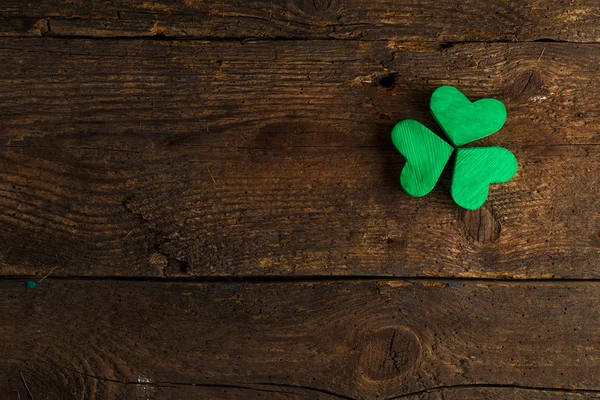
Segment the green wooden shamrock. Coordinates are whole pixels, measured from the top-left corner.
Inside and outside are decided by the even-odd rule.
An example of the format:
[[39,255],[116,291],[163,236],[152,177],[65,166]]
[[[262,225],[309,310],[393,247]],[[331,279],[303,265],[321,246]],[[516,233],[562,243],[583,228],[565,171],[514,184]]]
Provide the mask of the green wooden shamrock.
[[[417,197],[423,196],[431,192],[455,148],[447,143],[418,121],[412,120],[405,120],[396,124],[392,131],[392,140],[395,146],[407,161],[400,175],[401,186],[409,195]],[[457,88],[450,86],[442,86],[435,90],[430,100],[430,109],[435,119],[456,148],[495,133],[502,127],[506,119],[506,110],[502,102],[495,99],[482,99],[472,103]],[[507,182],[516,174],[518,167],[516,158],[509,150],[499,147],[483,147],[479,148],[458,148],[451,186],[451,195],[455,202],[462,207],[471,210],[479,208],[487,200],[490,184]]]

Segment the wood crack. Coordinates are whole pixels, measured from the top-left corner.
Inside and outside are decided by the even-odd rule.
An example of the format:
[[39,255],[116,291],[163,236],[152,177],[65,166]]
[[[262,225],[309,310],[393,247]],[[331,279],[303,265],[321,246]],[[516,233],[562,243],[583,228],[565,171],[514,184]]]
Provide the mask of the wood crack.
[[357,400],[357,399],[327,390],[310,386],[279,383],[262,382],[258,383],[249,383],[243,382],[239,384],[198,383],[194,382],[179,382],[157,381],[144,382],[113,379],[90,374],[66,367],[64,368],[88,378],[89,378],[117,384],[154,387],[160,388],[195,387],[203,387],[224,388],[248,390],[263,392],[287,394],[291,395],[298,394],[297,392],[280,390],[273,390],[256,387],[257,386],[268,386],[293,389],[297,389],[324,394],[337,398],[347,400]]
[[165,234],[161,230],[157,229],[154,223],[146,218],[142,213],[133,209],[130,204],[131,197],[127,197],[122,202],[123,207],[130,213],[137,217],[142,225],[144,226],[153,234],[154,238],[152,241],[151,252],[163,257],[165,261],[162,265],[162,276],[167,277],[169,270],[175,270],[179,272],[187,273],[191,267],[185,260],[175,257],[162,249],[164,245],[169,243],[173,240]]
[[[88,378],[119,384],[141,386],[162,387],[168,387],[172,388],[181,387],[208,387],[237,389],[286,394],[298,394],[295,392],[258,388],[252,385],[265,386],[270,386],[283,388],[298,389],[325,394],[337,398],[347,400],[357,400],[355,398],[330,391],[325,389],[302,385],[296,385],[283,383],[261,382],[254,383],[248,382],[242,382],[238,384],[197,383],[193,382],[172,382],[164,381],[146,382],[128,381],[108,378],[89,374],[69,368],[65,368]],[[438,392],[454,390],[469,389],[509,389],[525,391],[541,391],[559,393],[584,394],[596,394],[600,393],[600,389],[578,388],[565,388],[511,384],[469,384],[443,385],[406,393],[386,398],[383,400],[394,400]]]
[[393,330],[392,333],[389,344],[389,348],[388,351],[391,356],[391,360],[394,368],[398,373],[399,375],[402,371],[398,365],[398,360],[397,358],[398,354],[394,349],[394,342],[396,335],[396,330]]
[[449,385],[439,386],[421,390],[386,398],[385,400],[393,400],[412,397],[430,393],[441,392],[441,391],[467,389],[477,388],[500,389],[508,389],[528,391],[540,391],[560,393],[585,394],[595,394],[600,393],[600,389],[570,388],[572,389],[550,387],[509,384],[461,384],[457,385]]

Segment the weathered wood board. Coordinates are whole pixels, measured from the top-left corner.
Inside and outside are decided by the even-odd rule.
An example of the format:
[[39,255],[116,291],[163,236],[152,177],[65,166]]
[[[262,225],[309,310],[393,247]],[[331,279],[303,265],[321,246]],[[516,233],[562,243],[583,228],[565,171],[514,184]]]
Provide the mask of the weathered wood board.
[[39,2],[24,2],[16,0],[2,0],[0,4],[0,35],[9,36],[94,37],[205,38],[225,39],[251,37],[281,39],[388,39],[408,41],[462,42],[467,41],[522,41],[547,40],[585,42],[598,42],[600,38],[600,26],[597,22],[600,14],[600,5],[594,0],[560,1],[534,0],[500,1],[440,1],[338,0],[268,0],[234,1],[165,0],[69,1],[54,0]]
[[[30,1],[0,0],[0,285],[0,400],[85,399],[111,400],[270,399],[572,400],[600,398],[600,319],[596,312],[600,291],[600,7],[596,0],[555,1],[261,0],[239,1],[160,0]],[[493,187],[483,208],[467,212],[454,205],[450,193],[453,158],[433,191],[419,200],[403,193],[398,180],[404,161],[389,139],[397,121],[412,117],[442,136],[429,111],[429,96],[440,85],[455,85],[472,100],[492,96],[507,105],[508,121],[499,132],[472,145],[505,147],[516,155],[520,170],[511,182]],[[27,278],[38,281],[38,289],[26,289]]]
[[478,398],[483,393],[490,393],[490,398],[530,398],[549,399],[590,397],[600,392],[599,374],[600,368],[600,321],[595,310],[600,297],[599,283],[565,282],[498,283],[479,281],[386,281],[267,283],[175,283],[98,280],[46,279],[34,290],[26,289],[22,280],[0,281],[0,330],[4,339],[0,344],[0,385],[5,393],[18,390],[25,399],[21,372],[35,399],[97,398],[102,399],[143,398],[146,392],[156,398],[259,398],[373,399],[410,398]]
[[[410,46],[393,42],[321,41],[232,42],[22,39],[0,39],[1,85],[11,89],[0,92],[0,224],[0,274],[44,276],[50,269],[57,276],[228,276],[317,275],[599,278],[600,274],[600,104],[597,60],[600,48],[595,45],[536,43],[465,44],[442,48],[436,45]],[[428,99],[435,86],[454,84],[471,98],[496,97],[508,106],[508,122],[499,132],[473,145],[503,145],[517,156],[520,170],[511,182],[493,187],[484,209],[465,213],[453,204],[449,193],[450,168],[430,195],[419,199],[409,198],[397,182],[404,161],[391,143],[390,130],[399,119],[415,118],[440,134],[428,110]]]

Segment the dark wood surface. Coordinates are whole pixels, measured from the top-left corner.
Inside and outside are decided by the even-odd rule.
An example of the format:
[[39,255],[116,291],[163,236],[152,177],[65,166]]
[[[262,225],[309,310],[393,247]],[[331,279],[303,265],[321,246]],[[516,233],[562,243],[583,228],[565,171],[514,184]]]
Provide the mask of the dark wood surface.
[[194,283],[130,282],[106,280],[46,280],[35,290],[25,289],[23,280],[2,281],[1,328],[7,338],[0,346],[0,387],[22,389],[21,372],[36,399],[79,398],[185,398],[265,398],[382,399],[404,398],[421,399],[452,398],[495,398],[530,398],[535,391],[539,398],[592,398],[600,393],[597,371],[600,367],[599,320],[592,315],[600,296],[600,284],[587,282],[550,282],[506,283],[456,280],[265,283]]
[[[594,1],[368,1],[359,0],[235,1],[0,1],[0,346],[0,399],[550,399],[583,399],[600,397],[600,320],[596,309],[600,294],[600,23],[600,5]],[[399,119],[414,118],[441,134],[427,108],[432,90],[443,84],[456,85],[473,100],[490,96],[505,102],[509,115],[504,129],[474,145],[501,145],[516,153],[520,170],[510,183],[492,186],[488,202],[479,210],[466,212],[453,204],[449,194],[450,167],[430,195],[416,200],[403,193],[397,180],[404,161],[391,144],[390,130]],[[38,282],[37,289],[27,289],[26,282]]]
[[460,42],[467,41],[523,41],[548,40],[582,42],[598,42],[600,38],[600,25],[596,22],[600,12],[596,0],[559,1],[535,0],[493,1],[469,0],[465,1],[433,0],[254,0],[244,1],[160,0],[115,0],[73,1],[51,0],[40,2],[25,2],[17,0],[1,0],[0,5],[2,20],[0,36],[109,37],[197,38],[234,39],[259,38],[282,39],[292,38],[303,39],[370,40],[375,39],[410,41]]
[[[325,41],[226,42],[21,39],[0,39],[0,58],[7,60],[2,80],[12,89],[0,93],[3,147],[0,162],[6,178],[0,197],[5,227],[0,233],[3,259],[0,268],[5,275],[42,275],[53,267],[59,275],[131,276],[326,275],[598,278],[600,271],[600,135],[598,70],[600,46],[544,43],[461,44],[450,47],[405,48],[385,42]],[[490,199],[480,212],[462,213],[449,196],[449,172],[430,196],[418,199],[403,194],[397,179],[404,161],[389,140],[392,125],[404,118],[420,119],[435,129],[427,104],[430,93],[440,84],[455,84],[472,97],[493,96],[507,103],[509,118],[503,130],[479,143],[505,146],[516,154],[521,168],[513,182],[492,188]]]

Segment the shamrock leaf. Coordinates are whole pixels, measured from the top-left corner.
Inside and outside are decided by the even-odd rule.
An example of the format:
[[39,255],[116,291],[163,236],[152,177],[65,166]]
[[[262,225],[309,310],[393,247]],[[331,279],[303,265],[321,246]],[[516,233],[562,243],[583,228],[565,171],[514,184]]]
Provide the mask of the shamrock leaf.
[[[392,131],[392,140],[395,146],[407,161],[400,175],[400,182],[403,188],[409,195],[417,197],[423,196],[430,192],[437,182],[454,149],[421,123],[413,120],[405,120],[398,123]],[[472,103],[456,88],[449,86],[442,86],[433,93],[430,105],[434,117],[455,146],[460,146],[490,135],[499,130],[506,120],[506,109],[500,101],[493,99],[483,99]],[[451,186],[451,196],[460,207],[472,210],[479,208],[488,198],[489,184],[507,182],[516,174],[518,167],[516,158],[509,150],[499,147],[484,147],[480,148],[458,148]]]
[[449,86],[441,86],[434,91],[430,101],[430,109],[435,119],[454,145],[458,147],[490,135],[500,130],[506,119],[506,109],[503,103],[495,99],[482,99],[475,102],[469,101],[467,97],[455,87]]
[[426,195],[433,189],[439,178],[454,149],[447,143],[418,121],[412,120],[405,120],[397,123],[392,132],[392,140],[397,149],[404,155],[407,160],[400,177],[401,185],[408,194],[415,197],[420,197]]
[[473,210],[479,208],[486,200],[488,196],[488,188],[490,183],[503,183],[509,181],[516,174],[518,166],[516,158],[510,151],[501,147],[483,147],[479,148],[462,148],[457,150],[455,165],[451,185],[451,191],[452,197],[457,204],[466,209]]

